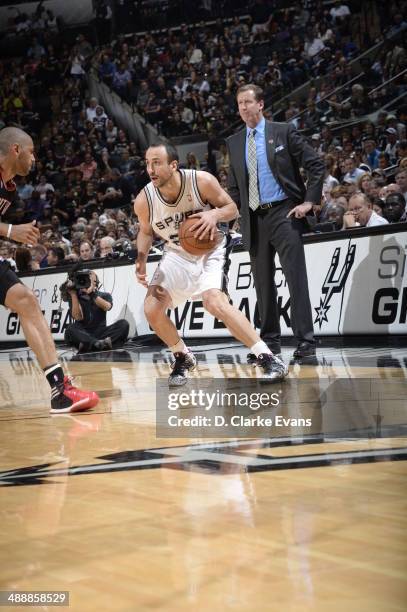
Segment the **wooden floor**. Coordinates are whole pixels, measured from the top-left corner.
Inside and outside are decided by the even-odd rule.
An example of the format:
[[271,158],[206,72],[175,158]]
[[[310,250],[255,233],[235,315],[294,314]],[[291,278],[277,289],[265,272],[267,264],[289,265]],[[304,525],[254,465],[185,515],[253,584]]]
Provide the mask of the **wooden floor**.
[[[318,350],[317,359],[304,365],[291,364],[289,385],[297,385],[298,403],[280,408],[282,416],[311,416],[311,426],[273,428],[260,439],[157,438],[155,423],[155,379],[168,376],[168,353],[159,349],[140,350],[134,345],[127,351],[75,358],[68,350],[60,356],[81,387],[96,389],[102,398],[94,412],[52,416],[48,415],[49,389],[31,354],[23,349],[0,352],[0,404],[1,564],[0,591],[70,591],[70,611],[160,611],[393,612],[407,610],[407,500],[406,481],[407,435],[406,349],[399,347],[352,346],[337,348],[326,341]],[[253,377],[253,370],[245,364],[246,352],[238,344],[228,342],[196,347],[200,365],[194,377]],[[315,405],[303,396],[304,381],[352,379],[353,397]],[[377,391],[376,400],[358,396],[358,382],[368,381]],[[289,359],[292,349],[284,349],[284,357]]]

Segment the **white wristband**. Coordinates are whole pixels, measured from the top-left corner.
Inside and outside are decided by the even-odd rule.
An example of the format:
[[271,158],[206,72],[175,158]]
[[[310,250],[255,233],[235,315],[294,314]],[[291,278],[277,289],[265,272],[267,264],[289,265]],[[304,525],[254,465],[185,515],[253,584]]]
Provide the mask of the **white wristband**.
[[11,233],[13,225],[11,224],[9,224],[8,227],[7,235],[7,239],[10,239],[11,235]]

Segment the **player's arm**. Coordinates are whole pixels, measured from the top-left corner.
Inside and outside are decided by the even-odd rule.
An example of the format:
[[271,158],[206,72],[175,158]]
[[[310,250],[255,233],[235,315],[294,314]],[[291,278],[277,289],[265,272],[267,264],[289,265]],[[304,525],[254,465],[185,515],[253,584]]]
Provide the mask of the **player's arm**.
[[134,212],[138,218],[139,226],[139,231],[137,235],[137,249],[136,270],[135,270],[137,281],[144,286],[148,288],[148,280],[146,274],[146,265],[148,256],[153,240],[153,231],[150,223],[149,214],[149,209],[148,204],[144,190],[142,190],[137,196],[134,202]]
[[29,223],[16,225],[12,225],[10,233],[9,232],[9,224],[5,223],[0,223],[0,236],[8,238],[16,242],[23,243],[33,246],[37,244],[40,236],[39,228],[35,227],[36,221]]
[[215,177],[209,173],[204,171],[197,171],[197,183],[200,194],[203,201],[210,204],[214,209],[197,213],[190,217],[198,219],[196,225],[191,227],[191,230],[196,229],[195,237],[201,238],[209,233],[211,240],[215,237],[218,222],[230,222],[238,217],[238,209],[235,203],[229,195],[220,185]]

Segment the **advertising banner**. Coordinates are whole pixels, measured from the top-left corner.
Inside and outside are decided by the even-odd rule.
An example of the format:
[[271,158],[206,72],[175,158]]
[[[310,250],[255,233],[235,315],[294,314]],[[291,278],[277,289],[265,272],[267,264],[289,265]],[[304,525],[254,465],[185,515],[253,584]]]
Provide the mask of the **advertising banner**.
[[[407,244],[407,231],[392,234],[374,235],[305,244],[309,286],[315,333],[319,335],[370,334],[389,334],[406,333],[407,299],[406,256]],[[153,333],[144,317],[143,304],[146,291],[135,279],[134,264],[115,266],[110,263],[107,267],[96,269],[101,285],[101,290],[113,294],[113,307],[107,316],[108,324],[120,318],[126,318],[130,325],[130,337]],[[26,277],[21,280],[34,291],[55,339],[62,341],[66,327],[69,323],[68,304],[60,300],[59,286],[67,279],[67,273],[55,272]],[[256,298],[248,252],[241,251],[232,253],[229,274],[229,294],[232,301],[247,317],[252,323],[257,324]],[[218,337],[230,335],[223,323],[204,311],[201,301],[189,301],[169,313],[176,326],[185,337]],[[290,297],[286,280],[276,257],[276,282],[280,312],[280,321],[283,335],[292,335],[290,323]],[[1,307],[0,312],[0,341],[22,340],[23,336],[17,315]],[[158,262],[150,261],[146,267],[150,280]]]

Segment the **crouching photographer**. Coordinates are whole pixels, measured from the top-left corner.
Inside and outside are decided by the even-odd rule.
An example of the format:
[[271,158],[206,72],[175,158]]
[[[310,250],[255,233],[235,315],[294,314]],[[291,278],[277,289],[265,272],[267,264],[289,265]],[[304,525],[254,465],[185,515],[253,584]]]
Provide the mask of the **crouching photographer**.
[[99,283],[96,273],[91,270],[82,270],[74,269],[68,276],[67,280],[60,288],[62,300],[69,302],[70,316],[75,320],[66,328],[65,335],[66,343],[77,348],[80,353],[96,351],[109,350],[121,347],[127,340],[130,326],[126,320],[122,319],[110,325],[106,325],[106,312],[112,308],[113,301],[111,294],[98,291]]

